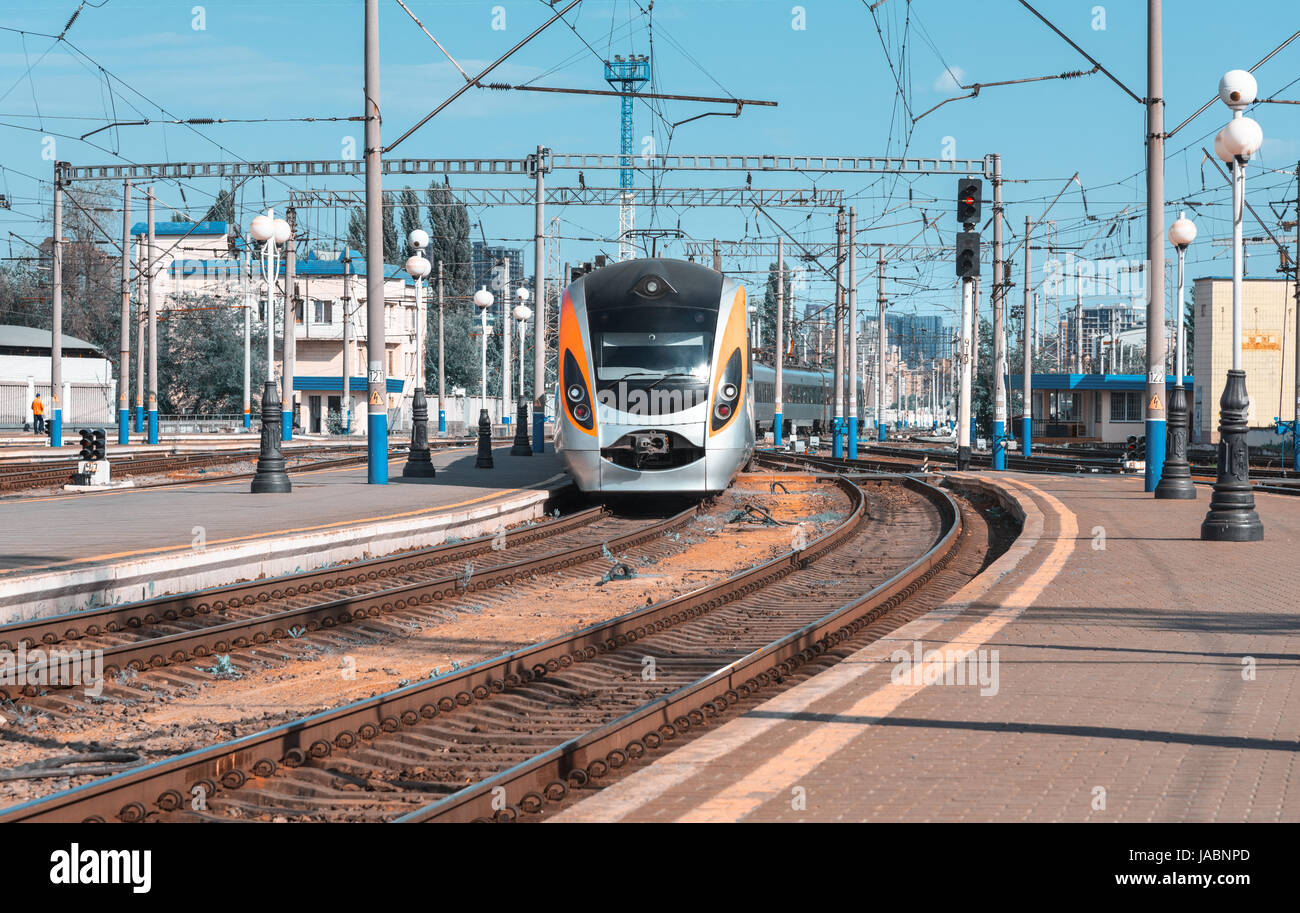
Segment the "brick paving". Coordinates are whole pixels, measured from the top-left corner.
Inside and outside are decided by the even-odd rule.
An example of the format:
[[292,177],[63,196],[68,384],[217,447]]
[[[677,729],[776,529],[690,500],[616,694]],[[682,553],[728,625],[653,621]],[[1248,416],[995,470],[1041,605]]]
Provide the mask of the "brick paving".
[[[1048,476],[1008,473],[980,475],[1016,492],[1027,513],[1025,532],[1008,553],[942,607],[859,651],[845,663],[808,680],[555,816],[557,820],[800,821],[1300,821],[1300,573],[1295,570],[1295,544],[1300,541],[1300,498],[1257,496],[1266,538],[1259,544],[1205,543],[1198,538],[1210,491],[1201,487],[1196,502],[1156,501],[1142,491],[1141,478]],[[927,660],[923,671],[954,673],[964,650],[997,662],[996,693],[982,694],[980,684],[893,683],[891,652],[912,650],[919,640],[925,649],[958,650],[948,661]]]

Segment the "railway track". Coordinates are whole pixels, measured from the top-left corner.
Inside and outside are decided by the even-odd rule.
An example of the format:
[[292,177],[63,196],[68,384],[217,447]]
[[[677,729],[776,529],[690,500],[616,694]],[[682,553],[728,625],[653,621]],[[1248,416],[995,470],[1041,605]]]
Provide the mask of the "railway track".
[[[498,534],[340,566],[54,617],[0,626],[0,651],[51,647],[66,651],[102,651],[106,690],[130,691],[121,677],[285,640],[408,612],[433,613],[459,597],[501,585],[573,567],[650,542],[685,525],[697,512],[693,507],[653,523],[614,517],[604,508],[591,508],[560,518]],[[78,689],[25,686],[0,686],[0,699],[24,699],[63,714],[94,714],[96,706],[78,697]],[[20,681],[38,680],[29,674]]]
[[241,819],[312,820],[441,820],[504,819],[535,811],[660,747],[781,681],[905,601],[951,561],[961,534],[961,513],[950,495],[914,479],[891,480],[864,487],[842,479],[835,481],[853,505],[845,520],[817,539],[717,583],[578,631],[341,708],[156,763],[1,812],[0,821]]

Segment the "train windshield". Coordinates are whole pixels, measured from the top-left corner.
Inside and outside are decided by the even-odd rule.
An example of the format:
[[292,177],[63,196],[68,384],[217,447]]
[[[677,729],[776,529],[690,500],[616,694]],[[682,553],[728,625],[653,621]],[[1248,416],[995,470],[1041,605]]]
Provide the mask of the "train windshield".
[[597,310],[589,316],[597,380],[602,382],[639,381],[665,379],[667,383],[705,383],[709,378],[716,314],[699,308],[644,307]]
[[641,332],[609,332],[598,335],[597,376],[599,380],[617,380],[633,377],[682,375],[704,381],[708,378],[709,357],[712,346],[711,334],[695,331],[659,331]]

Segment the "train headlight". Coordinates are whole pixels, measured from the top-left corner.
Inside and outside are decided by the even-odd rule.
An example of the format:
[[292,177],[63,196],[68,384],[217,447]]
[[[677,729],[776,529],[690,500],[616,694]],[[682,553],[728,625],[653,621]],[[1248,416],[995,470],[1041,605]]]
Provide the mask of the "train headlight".
[[716,404],[714,411],[715,418],[720,422],[725,422],[731,416],[732,412],[731,406],[724,402],[720,402]]
[[571,418],[580,427],[589,432],[594,431],[594,417],[590,403],[590,392],[585,378],[571,350],[565,348],[563,355],[563,377],[565,393]]
[[722,398],[723,398],[729,401],[735,399],[739,390],[734,383],[725,383],[720,390]]
[[715,390],[713,411],[710,431],[719,432],[734,415],[737,400],[740,394],[740,385],[742,378],[742,352],[737,348],[731,354],[723,367]]

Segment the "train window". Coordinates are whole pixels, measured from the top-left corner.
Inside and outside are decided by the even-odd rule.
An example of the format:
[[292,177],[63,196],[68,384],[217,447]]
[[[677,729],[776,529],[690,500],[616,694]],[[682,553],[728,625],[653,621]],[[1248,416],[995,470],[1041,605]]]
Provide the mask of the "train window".
[[703,381],[709,376],[709,353],[711,349],[711,334],[695,332],[653,331],[649,332],[608,332],[596,334],[598,343],[597,376],[599,380],[618,380],[629,376],[671,374],[692,375]]

